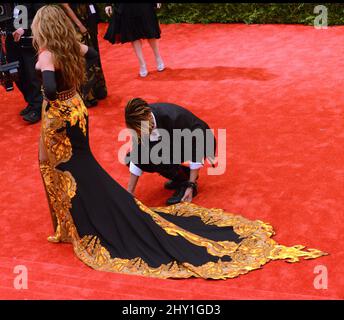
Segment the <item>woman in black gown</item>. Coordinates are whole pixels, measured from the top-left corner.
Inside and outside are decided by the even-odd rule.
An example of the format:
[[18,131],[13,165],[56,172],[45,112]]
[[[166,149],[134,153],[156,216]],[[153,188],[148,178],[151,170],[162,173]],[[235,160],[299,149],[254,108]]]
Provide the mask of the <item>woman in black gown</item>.
[[303,246],[286,247],[275,242],[271,237],[274,233],[270,225],[261,221],[251,221],[237,215],[227,213],[220,209],[208,209],[189,203],[181,203],[169,207],[149,208],[136,199],[106,173],[93,156],[89,147],[88,128],[88,112],[77,90],[81,83],[82,78],[78,72],[84,69],[84,56],[88,64],[97,60],[97,54],[95,50],[79,43],[70,21],[60,7],[48,5],[38,11],[32,25],[34,41],[40,52],[37,67],[42,73],[45,101],[42,107],[42,121],[39,156],[40,168],[54,224],[55,232],[48,240],[54,242],[68,242],[72,244],[76,255],[85,263],[95,269],[106,271],[119,272],[165,278],[180,278],[197,277],[217,279],[231,278],[261,267],[270,260],[283,259],[298,261],[300,257],[315,258],[325,254],[313,248],[303,252]]
[[106,13],[110,16],[112,16],[106,33],[104,38],[112,43],[124,43],[131,42],[140,64],[140,69],[139,73],[141,77],[146,77],[148,74],[146,64],[142,50],[142,39],[147,39],[147,40],[153,51],[155,58],[158,71],[163,71],[165,66],[160,54],[158,43],[158,39],[160,38],[161,32],[157,16],[155,10],[161,4],[153,3],[120,3],[112,5],[107,5],[105,9]]

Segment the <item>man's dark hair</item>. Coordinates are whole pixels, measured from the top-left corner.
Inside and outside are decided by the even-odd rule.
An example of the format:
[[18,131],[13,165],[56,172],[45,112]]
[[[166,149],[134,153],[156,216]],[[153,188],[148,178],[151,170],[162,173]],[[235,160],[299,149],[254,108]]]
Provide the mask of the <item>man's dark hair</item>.
[[132,98],[127,104],[125,111],[125,121],[128,128],[135,130],[135,131],[140,139],[141,135],[141,128],[142,122],[149,122],[149,134],[153,127],[153,123],[151,113],[151,109],[146,101],[140,98]]

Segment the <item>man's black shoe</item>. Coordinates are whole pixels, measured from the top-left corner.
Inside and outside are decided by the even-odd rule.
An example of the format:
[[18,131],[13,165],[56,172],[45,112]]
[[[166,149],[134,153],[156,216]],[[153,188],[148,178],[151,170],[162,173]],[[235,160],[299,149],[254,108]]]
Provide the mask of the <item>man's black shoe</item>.
[[31,110],[31,111],[23,116],[23,119],[28,122],[32,123],[32,124],[37,122],[40,121],[41,117],[41,113],[35,110]]
[[23,116],[29,113],[30,112],[32,107],[29,105],[28,105],[23,109],[21,110],[19,114],[22,116]]
[[[174,190],[179,188],[187,181],[180,181],[170,180],[166,182],[165,181],[164,187],[165,189],[170,190]],[[198,180],[198,177],[195,179]]]
[[[168,198],[166,204],[169,205],[173,205],[178,203],[181,202],[182,199],[184,195],[186,190],[188,187],[184,182],[183,184],[180,188],[176,190],[172,197]],[[198,192],[197,191],[197,187],[194,187],[193,190],[193,197],[195,197],[196,196]]]
[[107,89],[103,87],[100,87],[93,90],[94,91],[94,95],[97,100],[102,100],[106,98],[107,96]]
[[183,182],[176,181],[172,180],[170,180],[166,182],[165,181],[164,188],[168,190],[173,190],[178,189],[182,186]]
[[95,99],[85,100],[84,103],[87,108],[89,108],[94,107],[98,105],[98,100],[94,98]]

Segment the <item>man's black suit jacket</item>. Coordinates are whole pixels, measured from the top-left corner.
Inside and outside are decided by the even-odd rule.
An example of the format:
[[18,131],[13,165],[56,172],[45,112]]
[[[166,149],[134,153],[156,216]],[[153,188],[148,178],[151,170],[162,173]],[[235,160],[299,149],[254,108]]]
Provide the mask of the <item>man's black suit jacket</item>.
[[[203,158],[208,158],[212,163],[214,159],[216,148],[216,140],[207,123],[195,115],[190,111],[178,105],[170,103],[154,103],[149,105],[154,115],[159,133],[164,129],[169,133],[170,141],[170,164],[179,164],[187,161],[198,162],[202,162]],[[181,130],[188,129],[192,132],[197,129],[203,133],[203,140],[193,138],[190,146],[190,141],[182,138],[181,155],[180,161],[176,162],[173,158],[173,154],[179,151],[176,145],[173,145],[173,129],[179,129]],[[132,159],[130,160],[143,170],[145,166],[141,166],[141,156],[142,148],[146,147],[150,149],[157,144],[150,142],[146,145],[141,143],[137,144],[134,143],[133,150],[137,150],[138,154],[138,162]],[[183,152],[184,148],[192,149],[192,155]],[[201,155],[196,149],[203,151]]]

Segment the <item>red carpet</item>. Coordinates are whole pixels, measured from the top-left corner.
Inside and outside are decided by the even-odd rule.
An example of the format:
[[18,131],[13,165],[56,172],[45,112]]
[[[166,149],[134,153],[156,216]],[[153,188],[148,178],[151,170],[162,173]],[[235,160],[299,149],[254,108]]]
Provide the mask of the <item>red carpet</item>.
[[[344,72],[344,27],[334,27],[324,30],[294,25],[180,25],[162,25],[161,52],[169,69],[162,73],[155,72],[152,53],[145,43],[146,57],[151,74],[145,79],[138,78],[138,66],[130,45],[113,46],[101,40],[101,53],[110,96],[90,112],[90,141],[95,156],[107,171],[125,187],[128,179],[128,169],[118,162],[117,151],[123,143],[117,141],[118,132],[124,127],[123,108],[129,98],[139,96],[151,102],[162,101],[172,102],[186,106],[216,129],[227,128],[227,169],[224,175],[206,177],[203,171],[200,181],[200,194],[195,199],[195,203],[210,207],[219,207],[252,219],[258,219],[271,223],[276,231],[275,240],[284,245],[302,244],[328,252],[329,256],[293,264],[289,264],[282,261],[270,262],[261,269],[235,279],[223,281],[208,281],[200,279],[176,280],[163,280],[94,271],[75,258],[70,244],[50,244],[46,239],[52,232],[50,216],[37,162],[39,125],[27,125],[18,114],[25,104],[18,91],[6,94],[1,87],[0,168],[0,212],[1,218],[0,239],[0,298],[7,299],[253,299],[344,299],[343,246],[344,158],[343,154],[344,132],[343,127],[344,91],[341,85]],[[161,206],[170,193],[162,188],[163,179],[156,175],[144,175],[139,184],[137,197],[150,206]],[[16,265],[25,265],[28,269],[28,290],[16,290],[13,286],[14,275],[13,270]],[[314,269],[318,264],[328,268],[328,290],[314,289]],[[105,33],[102,25],[99,36]]]

